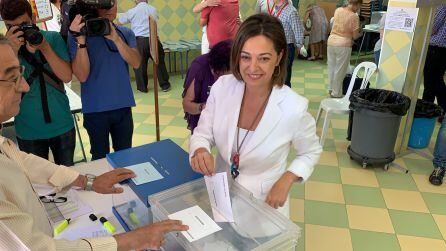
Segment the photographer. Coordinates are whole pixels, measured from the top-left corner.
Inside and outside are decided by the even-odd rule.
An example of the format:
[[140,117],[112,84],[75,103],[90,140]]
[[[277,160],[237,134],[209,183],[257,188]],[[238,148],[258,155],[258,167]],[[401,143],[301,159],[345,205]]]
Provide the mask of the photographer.
[[[86,36],[85,28],[89,29],[80,13],[76,15],[70,26],[68,41],[71,56],[73,61],[72,66],[73,72],[81,83],[81,95],[84,117],[84,126],[88,133],[91,145],[92,160],[104,158],[109,151],[109,134],[111,135],[114,151],[130,148],[132,144],[133,123],[131,107],[136,106],[131,86],[128,65],[134,68],[138,68],[140,64],[140,56],[136,48],[136,39],[134,33],[128,28],[114,25],[112,21],[116,18],[117,6],[115,5],[109,9],[97,9],[97,16],[108,19],[110,24],[110,34],[103,36]],[[89,14],[94,7],[94,6],[90,6]]]
[[55,32],[40,31],[33,21],[31,7],[27,0],[1,0],[0,5],[0,14],[4,21],[8,30],[6,36],[11,42],[14,51],[19,57],[21,66],[25,67],[24,76],[30,86],[30,91],[22,96],[20,107],[20,112],[15,118],[15,126],[19,148],[23,151],[47,159],[51,148],[55,163],[61,165],[72,166],[75,146],[75,132],[73,120],[70,110],[68,97],[65,92],[63,83],[71,80],[72,72],[67,48],[59,33]]

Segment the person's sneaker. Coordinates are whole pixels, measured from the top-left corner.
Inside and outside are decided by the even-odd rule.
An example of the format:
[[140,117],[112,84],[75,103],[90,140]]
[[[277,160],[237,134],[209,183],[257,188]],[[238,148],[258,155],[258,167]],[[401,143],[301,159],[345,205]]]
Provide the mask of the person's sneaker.
[[163,88],[162,90],[163,92],[167,92],[171,90],[171,86],[170,86],[166,88]]
[[430,183],[434,185],[438,186],[442,185],[443,181],[443,178],[445,174],[445,168],[440,167],[436,167],[438,168],[435,168],[429,178]]

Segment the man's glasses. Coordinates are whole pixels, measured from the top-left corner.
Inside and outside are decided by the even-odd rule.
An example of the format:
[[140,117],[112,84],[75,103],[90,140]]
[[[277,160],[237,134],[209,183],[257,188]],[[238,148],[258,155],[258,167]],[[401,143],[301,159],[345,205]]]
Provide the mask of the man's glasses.
[[67,202],[67,197],[55,197],[56,195],[56,193],[55,193],[44,196],[40,196],[39,199],[44,203],[63,203]]
[[17,69],[17,73],[14,74],[14,77],[13,77],[8,80],[0,80],[1,85],[9,87],[12,86],[14,86],[16,89],[19,84],[19,83],[22,79],[23,75],[25,71],[25,67],[23,66],[19,66]]

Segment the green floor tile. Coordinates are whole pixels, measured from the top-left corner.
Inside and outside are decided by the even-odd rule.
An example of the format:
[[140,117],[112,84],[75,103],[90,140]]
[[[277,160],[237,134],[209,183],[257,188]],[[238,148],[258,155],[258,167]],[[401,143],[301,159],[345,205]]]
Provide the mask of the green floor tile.
[[301,229],[301,234],[299,238],[298,237],[298,241],[296,251],[305,251],[305,225],[303,224],[298,224]]
[[139,113],[133,112],[132,115],[134,123],[140,123],[146,120],[149,116],[147,113]]
[[346,140],[347,136],[347,128],[343,129],[332,128],[333,134],[334,139],[339,140]]
[[338,159],[339,167],[342,168],[346,168],[344,167],[351,168],[362,168],[359,163],[354,160],[350,159],[350,157],[347,152],[337,152],[336,154]]
[[309,180],[316,181],[334,183],[341,183],[340,173],[338,167],[319,165],[317,165],[314,170],[312,175]]
[[406,190],[417,191],[417,187],[411,175],[410,174],[400,173],[394,173],[382,171],[377,171],[376,174],[380,187],[383,188],[395,189]]
[[[156,135],[156,126],[151,124],[141,123],[138,127],[134,129],[134,133],[136,134],[151,135]],[[160,132],[165,129],[165,126],[160,125]]]
[[432,172],[433,166],[432,161],[428,160],[408,159],[403,159],[406,165],[406,166],[410,173],[419,174],[424,174],[428,175]]
[[166,115],[171,115],[175,116],[179,113],[179,109],[177,108],[172,107],[168,107],[164,106],[165,107],[160,107],[160,113]]
[[343,185],[344,196],[346,204],[351,205],[358,205],[370,207],[386,208],[386,205],[380,189],[376,188],[360,186],[348,185]]
[[325,96],[328,92],[327,90],[311,89],[305,89],[305,95],[312,95]]
[[428,207],[431,214],[437,214],[446,215],[446,195],[441,194],[427,193],[422,193],[425,202]]
[[347,228],[349,227],[347,214],[345,205],[341,204],[333,203],[322,202],[318,201],[306,200],[305,203],[305,224],[311,224],[327,226],[336,227]]
[[294,184],[293,184],[290,190],[290,197],[296,199],[304,199],[305,197],[305,186],[302,184],[296,183]]
[[442,236],[431,214],[411,212],[395,210],[388,210],[396,233],[398,234],[414,236],[430,238],[438,239],[442,239]]
[[187,127],[187,121],[183,118],[185,117],[181,117],[177,116],[169,123],[169,125],[176,126],[182,126]]
[[401,250],[397,237],[393,234],[382,233],[376,232],[366,231],[351,229],[350,232],[352,240],[353,250],[356,251],[378,251],[376,250],[385,251],[397,251]]

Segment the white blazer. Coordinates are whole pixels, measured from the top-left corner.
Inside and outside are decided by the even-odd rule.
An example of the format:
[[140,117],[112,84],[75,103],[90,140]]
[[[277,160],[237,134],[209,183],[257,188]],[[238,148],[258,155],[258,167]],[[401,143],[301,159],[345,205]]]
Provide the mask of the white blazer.
[[[239,175],[236,181],[252,192],[255,197],[264,200],[274,184],[285,172],[289,171],[302,178],[302,183],[310,177],[322,151],[316,132],[315,119],[307,112],[308,100],[294,92],[287,86],[280,87],[274,86],[263,115],[256,129],[240,151]],[[230,171],[231,158],[235,141],[237,124],[244,91],[244,82],[238,80],[231,74],[220,77],[212,87],[205,108],[202,112],[197,126],[190,140],[190,156],[192,156],[198,148],[205,148],[210,151],[213,146],[217,146],[216,168],[217,172]],[[295,150],[295,158],[287,168],[287,159],[291,145]]]

